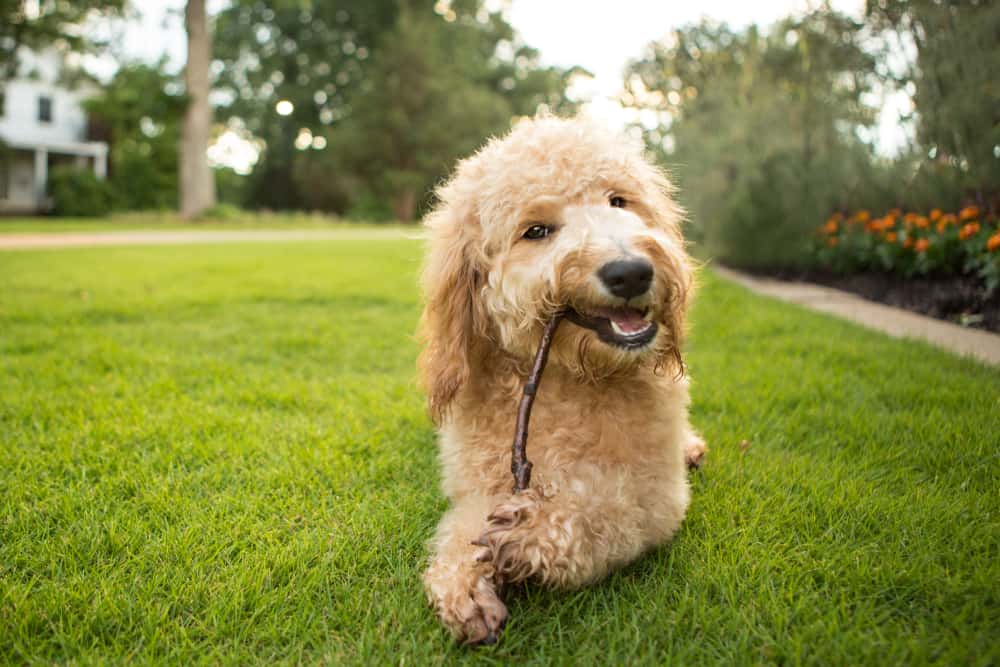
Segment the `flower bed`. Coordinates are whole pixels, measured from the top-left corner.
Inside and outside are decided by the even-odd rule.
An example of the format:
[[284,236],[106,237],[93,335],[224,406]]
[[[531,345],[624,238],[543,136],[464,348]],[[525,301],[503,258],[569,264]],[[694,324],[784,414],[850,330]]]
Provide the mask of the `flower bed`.
[[926,215],[894,209],[877,218],[864,209],[849,215],[835,213],[818,230],[815,251],[818,264],[841,275],[883,270],[907,278],[915,276],[970,276],[981,281],[987,298],[1000,286],[1000,230],[995,214],[984,214],[978,207],[969,206],[956,213],[946,213],[936,208]]

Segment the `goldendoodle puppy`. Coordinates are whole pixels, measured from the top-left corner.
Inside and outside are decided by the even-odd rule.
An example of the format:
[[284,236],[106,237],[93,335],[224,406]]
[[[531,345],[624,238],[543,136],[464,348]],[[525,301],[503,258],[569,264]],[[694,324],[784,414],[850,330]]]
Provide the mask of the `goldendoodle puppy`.
[[[439,205],[425,220],[431,241],[423,279],[426,303],[420,330],[425,344],[419,363],[431,413],[439,427],[444,491],[453,505],[438,525],[431,564],[424,577],[426,591],[442,621],[457,639],[470,643],[494,642],[508,614],[499,594],[500,586],[530,579],[561,588],[589,584],[669,539],[681,525],[689,500],[686,464],[700,462],[705,446],[687,422],[688,390],[681,355],[684,320],[692,292],[692,266],[679,230],[680,215],[665,178],[628,139],[586,120],[545,117],[523,122],[458,165],[455,176],[438,190]],[[511,450],[519,398],[545,324],[559,310],[567,314],[556,333],[533,413],[528,452],[535,467],[530,490],[512,493]]]

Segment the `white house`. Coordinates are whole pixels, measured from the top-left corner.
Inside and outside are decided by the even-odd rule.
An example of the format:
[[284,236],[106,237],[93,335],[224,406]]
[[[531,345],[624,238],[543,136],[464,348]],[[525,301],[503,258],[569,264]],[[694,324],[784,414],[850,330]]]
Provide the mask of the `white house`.
[[59,83],[62,59],[55,51],[35,53],[22,48],[18,76],[4,84],[0,83],[0,138],[7,147],[6,158],[0,156],[0,213],[31,213],[45,211],[51,205],[47,193],[48,172],[52,166],[71,163],[83,168],[91,168],[100,179],[106,176],[108,143],[87,140],[87,118],[80,104],[90,91],[71,89]]

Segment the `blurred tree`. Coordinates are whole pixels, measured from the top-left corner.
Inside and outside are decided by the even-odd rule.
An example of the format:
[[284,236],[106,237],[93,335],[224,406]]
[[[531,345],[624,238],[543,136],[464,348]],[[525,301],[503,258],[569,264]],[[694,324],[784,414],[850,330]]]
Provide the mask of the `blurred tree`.
[[53,2],[29,2],[25,0],[0,0],[0,84],[16,75],[18,62],[18,50],[22,47],[38,50],[54,45],[80,52],[96,45],[78,26],[90,18],[120,14],[126,6],[126,0],[80,0]]
[[747,266],[797,266],[806,260],[811,228],[833,208],[848,205],[865,184],[866,172],[872,161],[871,148],[860,140],[857,130],[874,124],[875,112],[862,101],[874,82],[874,61],[861,46],[863,24],[825,9],[780,22],[764,34],[754,27],[738,33],[723,25],[707,22],[677,30],[667,42],[654,45],[648,56],[629,65],[625,102],[638,108],[646,142],[668,162],[676,164],[682,199],[692,213],[694,232],[711,254],[731,263]]
[[512,114],[533,114],[542,103],[557,111],[570,107],[563,92],[574,71],[539,67],[537,52],[519,43],[512,28],[499,13],[487,11],[480,0],[459,0],[435,4],[436,15],[421,3],[404,0],[338,3],[335,8],[317,2],[238,2],[218,18],[219,55],[224,64],[221,89],[232,99],[226,112],[243,118],[248,128],[268,145],[252,176],[251,203],[276,208],[321,208],[373,218],[414,217],[434,182],[446,174],[456,156],[472,149],[491,133],[503,130]]
[[[411,221],[429,201],[434,183],[447,175],[456,160],[479,147],[488,136],[505,131],[513,115],[532,115],[542,105],[561,111],[570,105],[563,94],[570,72],[538,67],[536,51],[524,46],[516,46],[514,30],[499,15],[483,12],[471,1],[467,6],[450,5],[442,17],[410,7],[401,8],[395,26],[379,39],[368,73],[368,80],[354,100],[351,114],[327,130],[330,150],[304,155],[303,161],[331,167],[312,170],[325,175],[329,184],[331,174],[347,174],[344,192],[353,216]],[[495,55],[498,50],[506,52],[501,59]]]
[[111,81],[101,89],[100,94],[83,103],[93,123],[110,143],[109,182],[112,188],[114,207],[120,209],[163,209],[176,207],[178,192],[178,172],[179,122],[184,106],[184,97],[167,93],[171,83],[176,84],[176,79],[164,73],[162,61],[156,65],[128,64],[121,66]]
[[180,214],[186,218],[194,217],[216,204],[215,178],[208,164],[207,151],[211,131],[212,111],[209,100],[211,86],[209,70],[212,50],[212,38],[209,28],[204,0],[188,0],[185,13],[185,24],[187,36],[187,58],[184,71],[186,98],[180,145]]
[[248,204],[279,209],[298,208],[302,200],[293,177],[294,143],[300,129],[325,127],[349,114],[350,102],[364,78],[363,71],[379,35],[395,23],[396,0],[345,0],[336,3],[301,0],[236,0],[215,19],[217,90],[229,99],[223,111],[229,116],[242,118],[248,130],[267,145],[255,168],[248,191]]
[[396,27],[384,35],[370,71],[371,85],[355,99],[355,112],[331,133],[332,152],[340,155],[347,169],[365,184],[367,193],[388,202],[395,220],[413,221],[420,201],[435,179],[446,173],[458,155],[472,151],[487,135],[501,130],[510,120],[512,109],[507,99],[449,64],[452,57],[441,19],[405,10],[400,14]]
[[942,165],[955,170],[957,179],[968,188],[996,191],[1000,184],[1000,30],[1000,3],[981,0],[868,0],[866,14],[873,27],[890,37],[885,42],[898,53],[909,43],[915,49],[916,58],[896,81],[901,87],[912,86],[916,112],[917,139],[923,155],[928,155],[936,166],[925,164],[922,169],[939,172]]
[[228,167],[214,167],[214,173],[219,204],[239,209],[245,206],[248,176]]

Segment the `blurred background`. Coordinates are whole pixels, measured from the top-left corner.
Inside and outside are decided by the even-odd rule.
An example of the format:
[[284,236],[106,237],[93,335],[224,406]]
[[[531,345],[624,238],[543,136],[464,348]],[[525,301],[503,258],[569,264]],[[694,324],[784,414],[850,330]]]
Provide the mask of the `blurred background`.
[[[1000,168],[1000,6],[987,0],[802,0],[584,3],[559,0],[83,0],[3,0],[0,6],[0,208],[5,212],[77,216],[141,210],[179,211],[185,218],[239,216],[241,211],[314,211],[363,222],[414,222],[432,202],[432,189],[462,157],[522,116],[583,110],[631,132],[673,175],[690,215],[688,235],[705,254],[744,268],[779,270],[815,265],[880,265],[883,269],[929,273],[967,261],[993,238]],[[952,210],[955,242],[977,239],[976,252],[959,249],[935,259],[914,232],[931,228]],[[849,257],[829,255],[852,243],[850,220],[863,230]],[[884,212],[900,228],[867,229]],[[931,216],[936,218],[922,228],[914,217],[903,232],[905,214]],[[982,228],[958,238],[969,221]],[[879,250],[891,233],[890,251]]]

